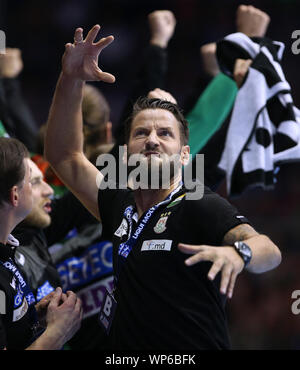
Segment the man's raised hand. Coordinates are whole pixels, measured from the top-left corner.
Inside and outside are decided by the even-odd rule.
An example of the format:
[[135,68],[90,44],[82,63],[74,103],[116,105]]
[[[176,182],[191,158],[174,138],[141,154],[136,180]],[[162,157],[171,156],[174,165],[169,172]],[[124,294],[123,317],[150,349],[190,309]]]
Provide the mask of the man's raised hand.
[[0,54],[0,78],[15,78],[19,75],[23,68],[23,63],[21,54],[21,50],[16,48],[6,48],[5,53],[6,54]]
[[62,59],[62,71],[64,75],[83,81],[103,81],[109,83],[115,82],[115,77],[111,74],[101,70],[98,65],[98,60],[100,52],[114,40],[113,36],[102,38],[97,42],[94,42],[100,29],[100,25],[95,25],[88,33],[85,39],[83,39],[83,28],[77,28],[74,35],[74,43],[67,43],[65,46],[65,52]]
[[167,10],[159,10],[151,13],[148,16],[149,25],[151,34],[151,38],[150,43],[159,46],[165,49],[168,45],[169,41],[172,37],[174,33],[176,24],[176,19],[174,15],[171,11]]
[[234,67],[234,71],[233,73],[234,79],[239,89],[242,85],[244,81],[246,75],[248,71],[251,64],[252,64],[252,60],[250,59],[236,59]]
[[236,23],[237,31],[245,34],[249,37],[264,37],[270,22],[270,18],[268,14],[262,11],[261,10],[250,5],[249,6],[245,5],[240,5],[237,10],[236,17]]
[[148,93],[147,97],[151,99],[152,98],[154,98],[162,100],[168,101],[174,104],[177,104],[177,102],[175,98],[168,92],[164,90],[157,88]]

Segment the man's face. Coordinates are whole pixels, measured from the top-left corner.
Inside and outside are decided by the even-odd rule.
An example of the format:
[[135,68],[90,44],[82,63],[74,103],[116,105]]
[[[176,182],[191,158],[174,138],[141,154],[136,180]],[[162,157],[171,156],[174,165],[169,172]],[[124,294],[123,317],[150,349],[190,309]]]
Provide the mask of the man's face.
[[182,146],[179,124],[180,124],[172,113],[164,109],[145,109],[138,113],[132,122],[130,136],[128,144],[128,157],[132,154],[140,154],[148,159],[148,163],[152,165],[156,162],[159,164],[174,155],[178,155],[179,167],[181,173],[181,166],[185,163],[184,159],[189,153],[189,146]]
[[32,160],[29,160],[29,165],[31,169],[31,181],[33,202],[33,206],[32,210],[29,214],[24,221],[27,225],[32,226],[39,228],[44,228],[50,225],[51,221],[51,218],[49,214],[51,211],[51,200],[50,198],[53,194],[53,190],[43,179],[43,174]]

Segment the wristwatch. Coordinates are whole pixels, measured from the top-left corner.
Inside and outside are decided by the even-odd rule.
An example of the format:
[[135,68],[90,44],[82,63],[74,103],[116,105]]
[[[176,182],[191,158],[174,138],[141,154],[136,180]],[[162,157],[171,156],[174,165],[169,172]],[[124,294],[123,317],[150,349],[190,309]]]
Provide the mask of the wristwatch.
[[252,256],[252,252],[249,246],[245,243],[241,241],[238,241],[234,243],[234,247],[237,252],[241,257],[243,260],[245,264],[244,268],[245,267],[250,263]]

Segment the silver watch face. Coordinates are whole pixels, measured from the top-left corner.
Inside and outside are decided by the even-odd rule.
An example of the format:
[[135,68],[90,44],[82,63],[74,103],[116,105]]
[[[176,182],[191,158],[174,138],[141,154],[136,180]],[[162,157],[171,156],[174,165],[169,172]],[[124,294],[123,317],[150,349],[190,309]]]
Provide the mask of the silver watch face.
[[236,242],[234,244],[238,252],[243,259],[246,265],[250,262],[252,255],[251,249],[250,248],[246,243],[242,242]]
[[244,243],[241,243],[240,246],[240,251],[244,254],[249,257],[253,256],[252,255],[250,248]]

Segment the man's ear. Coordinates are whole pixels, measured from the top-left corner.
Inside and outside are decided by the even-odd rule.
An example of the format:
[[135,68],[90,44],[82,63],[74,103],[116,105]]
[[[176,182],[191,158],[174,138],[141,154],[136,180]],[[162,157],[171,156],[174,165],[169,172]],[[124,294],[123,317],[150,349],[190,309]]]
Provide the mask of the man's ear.
[[11,205],[14,205],[12,206],[17,207],[19,203],[19,193],[18,188],[16,185],[12,187],[10,191],[10,201]]
[[189,145],[186,145],[182,147],[181,153],[181,157],[182,163],[184,166],[188,164],[189,163],[190,155],[190,149]]

